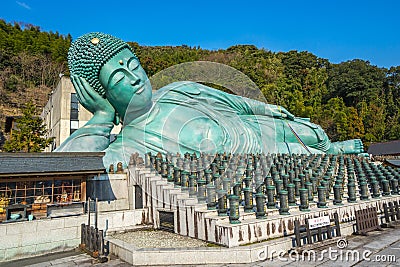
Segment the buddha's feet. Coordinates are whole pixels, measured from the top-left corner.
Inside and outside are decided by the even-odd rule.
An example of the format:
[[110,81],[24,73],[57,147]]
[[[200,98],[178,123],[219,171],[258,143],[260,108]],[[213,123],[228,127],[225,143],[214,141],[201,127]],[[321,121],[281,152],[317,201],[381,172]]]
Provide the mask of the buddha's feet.
[[327,151],[327,153],[332,154],[359,154],[364,152],[363,142],[359,139],[351,139],[353,140],[348,140],[339,142],[335,142],[331,144],[331,148]]

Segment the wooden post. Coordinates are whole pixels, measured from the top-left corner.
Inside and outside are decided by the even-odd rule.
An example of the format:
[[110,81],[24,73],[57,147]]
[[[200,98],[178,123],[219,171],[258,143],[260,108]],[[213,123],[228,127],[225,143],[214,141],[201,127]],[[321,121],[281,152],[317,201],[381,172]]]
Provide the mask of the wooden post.
[[51,202],[54,203],[54,177],[52,180],[52,190],[51,193],[52,191],[51,196]]
[[392,202],[389,202],[389,208],[390,212],[391,220],[394,221],[396,220],[395,215],[394,206]]
[[85,243],[86,239],[85,235],[86,233],[85,225],[83,222],[81,225],[81,244],[85,244],[86,242]]
[[301,247],[300,229],[300,224],[299,220],[296,219],[295,222],[295,231],[296,245],[297,247]]
[[95,201],[95,228],[97,231],[98,227],[98,198],[96,198]]
[[390,220],[388,208],[386,203],[383,203],[384,213],[384,217],[386,221],[387,226],[389,226],[390,222]]
[[18,183],[16,183],[15,193],[14,200],[14,204],[17,204],[17,200],[18,188]]
[[27,193],[27,189],[26,182],[24,184],[24,201],[27,202],[27,195],[26,197]]
[[91,251],[95,252],[98,252],[99,239],[98,230],[97,228],[94,228],[93,239],[93,250]]
[[400,211],[399,204],[397,200],[395,200],[394,203],[395,207],[396,215],[397,220],[400,220]]
[[311,231],[309,227],[308,219],[306,217],[305,221],[306,219],[306,226],[307,240],[307,244],[312,244],[313,242],[311,234]]
[[82,179],[81,182],[81,201],[86,201],[86,178],[84,179]]
[[334,217],[336,230],[336,236],[341,236],[340,224],[339,219],[338,213],[336,213],[338,212],[334,213]]
[[328,239],[332,239],[332,229],[331,225],[329,225],[326,227],[327,231],[327,237]]
[[89,231],[89,250],[92,251],[93,251],[94,241],[94,232],[95,232],[93,227],[91,226],[88,227]]
[[99,246],[100,245],[99,249],[99,253],[100,255],[104,255],[104,243],[103,234],[103,230],[99,230],[98,233],[100,240]]
[[88,203],[87,207],[88,211],[88,225],[90,228],[90,214],[91,216],[90,204],[91,200],[89,196],[87,203]]
[[317,233],[318,242],[321,242],[323,240],[322,237],[322,228],[320,227],[318,228],[317,229],[318,235]]

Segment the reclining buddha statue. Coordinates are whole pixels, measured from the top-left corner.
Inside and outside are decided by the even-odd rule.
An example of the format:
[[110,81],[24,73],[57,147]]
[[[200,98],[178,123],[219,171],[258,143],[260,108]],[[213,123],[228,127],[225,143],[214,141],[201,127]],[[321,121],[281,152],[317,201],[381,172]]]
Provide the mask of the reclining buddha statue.
[[[221,152],[236,153],[308,153],[356,154],[364,152],[362,142],[358,139],[341,142],[331,142],[322,128],[306,119],[296,117],[284,108],[248,98],[231,94],[191,81],[182,81],[169,84],[154,92],[147,76],[132,48],[125,42],[108,34],[98,33],[88,33],[75,40],[69,49],[68,60],[72,80],[79,102],[94,115],[85,125],[76,131],[58,147],[56,151],[83,151],[88,152],[105,151],[104,166],[115,165],[119,162],[128,163],[131,154],[137,152],[142,156],[148,152],[165,154],[170,153],[216,153]],[[114,125],[120,123],[124,126],[114,141],[110,142],[110,133]]]

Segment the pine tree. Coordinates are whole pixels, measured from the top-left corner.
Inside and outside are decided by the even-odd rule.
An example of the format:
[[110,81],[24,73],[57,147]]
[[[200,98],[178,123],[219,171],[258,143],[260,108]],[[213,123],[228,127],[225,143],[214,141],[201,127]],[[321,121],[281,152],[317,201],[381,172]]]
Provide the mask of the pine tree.
[[53,142],[53,137],[49,138],[45,138],[47,131],[44,124],[42,119],[36,115],[36,107],[32,102],[28,102],[26,106],[22,111],[23,115],[16,120],[17,129],[12,132],[10,139],[6,141],[3,147],[3,152],[40,152],[42,151]]

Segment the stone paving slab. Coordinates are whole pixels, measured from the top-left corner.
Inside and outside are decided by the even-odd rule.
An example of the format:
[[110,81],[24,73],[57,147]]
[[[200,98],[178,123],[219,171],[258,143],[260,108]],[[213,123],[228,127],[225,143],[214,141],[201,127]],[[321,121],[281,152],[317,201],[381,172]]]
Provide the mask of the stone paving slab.
[[[326,267],[333,266],[352,266],[361,267],[380,266],[384,267],[389,266],[400,266],[400,229],[386,229],[380,232],[372,232],[367,236],[351,236],[347,238],[348,245],[344,250],[358,251],[360,255],[367,250],[372,254],[368,256],[371,261],[367,261],[360,259],[359,261],[331,260],[325,253],[322,260],[313,261],[309,262],[305,261],[291,261],[286,254],[283,262],[278,259],[268,260],[247,264],[223,264],[199,265],[197,266],[218,267],[224,267],[228,266],[233,267],[248,267],[252,266],[256,267],[301,266],[301,267],[316,266]],[[98,266],[96,267],[117,266],[126,267],[130,265],[117,258],[113,257],[106,263],[96,263],[89,255],[75,251],[65,253],[61,253],[4,263],[0,264],[0,267],[21,266],[41,267],[54,266]],[[385,262],[377,261],[377,257],[396,257],[390,261]],[[316,251],[318,258],[322,250],[327,249],[327,247],[319,247]],[[184,267],[192,266],[188,261],[188,265],[175,265],[175,267],[180,266]],[[332,249],[337,249],[336,244],[330,245]]]

